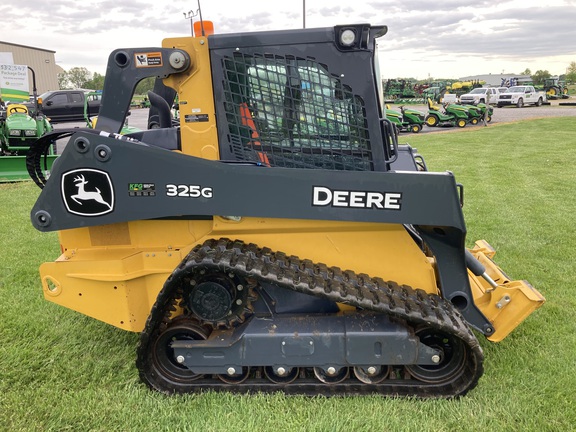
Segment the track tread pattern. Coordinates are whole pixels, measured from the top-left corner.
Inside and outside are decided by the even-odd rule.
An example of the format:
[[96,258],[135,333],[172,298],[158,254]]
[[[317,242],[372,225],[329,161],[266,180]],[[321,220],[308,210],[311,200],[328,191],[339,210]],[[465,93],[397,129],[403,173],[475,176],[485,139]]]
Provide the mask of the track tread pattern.
[[[474,388],[483,372],[483,353],[476,338],[459,312],[448,302],[436,295],[431,295],[422,290],[347,270],[315,263],[255,245],[227,239],[211,239],[193,249],[168,279],[159,294],[149,316],[138,347],[136,364],[142,380],[152,388],[165,393],[195,392],[209,389],[236,392],[267,392],[280,390],[287,394],[332,395],[382,394],[392,396],[431,397],[453,397],[462,395]],[[281,385],[256,379],[237,384],[225,384],[216,379],[196,380],[191,386],[169,385],[159,385],[154,372],[149,368],[150,354],[154,339],[169,322],[178,290],[185,278],[196,272],[211,269],[235,273],[287,289],[391,316],[404,321],[415,328],[426,327],[452,335],[464,343],[469,353],[465,371],[452,382],[441,384],[429,384],[411,379],[386,380],[378,384],[364,384],[354,380],[330,385],[322,384],[317,381],[297,380],[293,384]]]

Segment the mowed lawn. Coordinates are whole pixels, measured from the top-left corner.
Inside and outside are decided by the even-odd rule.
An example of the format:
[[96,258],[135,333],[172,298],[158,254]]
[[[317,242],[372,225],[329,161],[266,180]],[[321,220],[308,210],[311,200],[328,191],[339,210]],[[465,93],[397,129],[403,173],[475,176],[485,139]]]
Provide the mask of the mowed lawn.
[[548,302],[500,344],[493,344],[479,336],[486,357],[484,375],[476,388],[463,398],[452,400],[406,400],[377,397],[289,397],[282,395],[237,395],[212,393],[171,397],[152,392],[139,381],[134,364],[138,334],[124,332],[44,300],[37,270],[42,262],[55,260],[59,253],[58,235],[38,233],[30,224],[29,212],[40,190],[30,182],[0,185],[0,431],[275,431],[576,431],[576,294],[574,273],[576,258],[576,167],[573,161],[576,147],[576,120],[560,118],[485,127],[478,126],[448,133],[401,136],[401,142],[410,142],[425,158],[431,171],[451,170],[465,187],[465,208],[469,247],[477,239],[487,239],[497,250],[496,260],[512,278],[527,280],[545,295]]

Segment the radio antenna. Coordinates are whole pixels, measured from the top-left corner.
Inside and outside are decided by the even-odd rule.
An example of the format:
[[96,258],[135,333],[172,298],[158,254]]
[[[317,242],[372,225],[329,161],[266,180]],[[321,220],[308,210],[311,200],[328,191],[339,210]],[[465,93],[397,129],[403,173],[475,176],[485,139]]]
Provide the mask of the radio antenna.
[[203,22],[201,9],[200,0],[197,0],[198,6],[198,10],[200,22],[202,35],[204,38],[205,34]]

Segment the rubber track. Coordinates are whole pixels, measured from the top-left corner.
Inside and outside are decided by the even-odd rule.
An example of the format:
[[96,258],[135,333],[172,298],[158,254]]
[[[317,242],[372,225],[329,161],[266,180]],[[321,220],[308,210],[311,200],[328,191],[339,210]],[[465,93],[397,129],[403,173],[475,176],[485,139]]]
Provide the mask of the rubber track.
[[413,379],[389,379],[377,384],[365,384],[351,378],[341,383],[326,385],[314,379],[299,378],[291,384],[275,384],[264,378],[251,378],[240,384],[226,384],[217,379],[202,378],[194,382],[194,386],[185,391],[220,390],[235,392],[261,392],[281,391],[287,394],[334,395],[380,394],[392,396],[439,397],[452,397],[462,395],[474,388],[483,372],[483,353],[476,338],[459,312],[448,302],[436,295],[431,295],[421,290],[361,274],[303,260],[251,244],[225,239],[207,241],[193,249],[165,283],[149,316],[138,347],[136,364],[142,380],[154,389],[168,393],[184,392],[180,387],[159,389],[145,364],[155,336],[169,320],[177,292],[184,279],[197,271],[213,269],[224,272],[231,271],[243,276],[284,288],[388,315],[405,321],[416,328],[427,327],[453,335],[463,341],[468,350],[468,361],[461,374],[453,381],[441,384],[430,384]]

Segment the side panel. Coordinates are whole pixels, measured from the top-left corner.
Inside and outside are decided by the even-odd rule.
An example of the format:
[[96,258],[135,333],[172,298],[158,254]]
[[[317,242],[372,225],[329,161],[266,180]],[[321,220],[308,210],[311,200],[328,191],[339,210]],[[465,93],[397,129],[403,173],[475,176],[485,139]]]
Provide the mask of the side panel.
[[[196,219],[216,215],[269,218],[280,218],[384,223],[393,224],[414,224],[438,260],[441,293],[449,300],[458,295],[460,304],[473,311],[469,321],[478,329],[487,325],[474,309],[464,260],[465,227],[454,177],[449,173],[409,172],[369,172],[271,168],[209,161],[153,147],[122,137],[114,138],[79,132],[71,138],[32,212],[32,222],[38,230],[47,231],[102,225],[145,219],[170,218]],[[134,184],[146,189],[134,191]]]
[[168,269],[177,267],[183,256],[179,252],[151,251],[144,251],[132,249],[124,249],[109,250],[76,250],[65,253],[55,262],[43,264],[40,268],[41,278],[45,299],[126,330],[141,331],[159,292],[169,274]]
[[213,221],[142,221],[62,231],[60,237],[65,251],[57,261],[42,265],[40,271],[46,299],[123,329],[137,332],[142,330],[157,295],[166,280],[193,246],[211,238],[225,237],[259,245],[340,268],[404,283],[437,294],[436,281],[433,266],[401,225],[248,218],[237,223],[217,216]]

